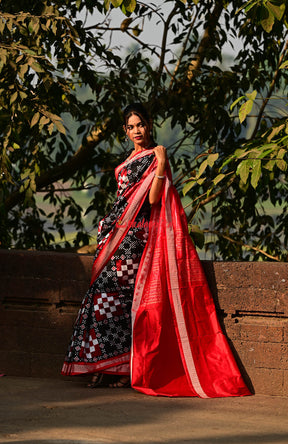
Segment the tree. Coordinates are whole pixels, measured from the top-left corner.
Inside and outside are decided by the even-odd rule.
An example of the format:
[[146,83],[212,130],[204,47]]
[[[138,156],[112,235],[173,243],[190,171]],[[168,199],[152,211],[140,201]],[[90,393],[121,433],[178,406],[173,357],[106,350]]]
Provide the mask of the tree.
[[[115,190],[111,172],[125,152],[121,127],[121,108],[132,100],[144,101],[152,113],[156,126],[170,125],[179,136],[168,148],[176,185],[188,201],[187,212],[194,240],[200,244],[213,233],[213,248],[216,258],[250,260],[264,258],[286,259],[287,237],[286,169],[287,165],[287,118],[270,103],[287,97],[287,8],[282,0],[252,0],[248,2],[234,1],[211,0],[206,2],[167,0],[160,6],[133,0],[78,1],[39,1],[35,7],[25,0],[16,3],[8,0],[1,3],[1,62],[0,131],[2,136],[1,159],[2,182],[1,199],[1,247],[53,248],[55,228],[65,240],[65,226],[70,223],[78,232],[73,244],[78,246],[89,241],[81,216],[82,209],[72,197],[59,192],[59,186],[68,189],[94,186],[95,193],[86,212],[96,211],[95,225],[108,208]],[[112,44],[110,37],[116,33],[128,36],[135,45],[126,56]],[[160,37],[153,45],[142,40],[143,29],[156,21]],[[227,44],[240,46],[230,66],[225,66],[225,48]],[[73,120],[82,139],[77,149],[72,140],[72,131],[64,123]],[[34,199],[40,191],[54,208],[47,214]],[[211,212],[212,222],[202,232],[198,227],[208,205],[212,206]],[[126,14],[116,27],[109,21],[118,6]],[[270,207],[282,207],[274,218],[264,209]],[[88,88],[92,99],[82,99],[84,88]],[[93,24],[86,21],[93,14]],[[206,239],[206,247],[211,248],[210,242]]]

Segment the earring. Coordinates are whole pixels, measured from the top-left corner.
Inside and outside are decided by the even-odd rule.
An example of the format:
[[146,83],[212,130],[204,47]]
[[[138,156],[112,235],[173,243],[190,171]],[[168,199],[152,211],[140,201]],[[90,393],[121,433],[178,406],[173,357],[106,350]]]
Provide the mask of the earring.
[[125,137],[125,142],[128,142],[129,140],[127,133]]

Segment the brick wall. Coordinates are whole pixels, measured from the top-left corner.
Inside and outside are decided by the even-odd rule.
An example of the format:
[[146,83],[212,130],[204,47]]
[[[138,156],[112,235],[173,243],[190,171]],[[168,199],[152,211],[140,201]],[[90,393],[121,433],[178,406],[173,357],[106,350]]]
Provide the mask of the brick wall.
[[[60,371],[72,330],[72,326],[83,296],[88,288],[93,256],[64,253],[0,250],[0,373],[15,375],[54,377],[60,376]],[[219,317],[247,383],[258,393],[273,395],[287,396],[288,392],[288,263],[268,263],[220,262],[202,261],[213,294]]]

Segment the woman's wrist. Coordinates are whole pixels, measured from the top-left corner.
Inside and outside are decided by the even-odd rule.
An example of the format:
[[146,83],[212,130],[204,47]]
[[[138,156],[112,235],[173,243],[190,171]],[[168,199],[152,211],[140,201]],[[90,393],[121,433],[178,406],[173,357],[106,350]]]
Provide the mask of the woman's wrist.
[[158,179],[165,179],[166,176],[164,175],[160,175],[154,174],[154,176]]
[[156,170],[155,169],[155,174],[160,176],[164,175],[165,171],[165,161],[164,163],[158,164]]

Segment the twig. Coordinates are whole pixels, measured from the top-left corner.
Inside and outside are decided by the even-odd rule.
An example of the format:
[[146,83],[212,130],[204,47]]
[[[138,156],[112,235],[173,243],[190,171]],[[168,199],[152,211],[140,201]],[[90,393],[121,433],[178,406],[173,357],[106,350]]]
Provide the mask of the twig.
[[207,233],[214,234],[223,238],[229,241],[230,242],[240,246],[248,249],[253,250],[260,253],[264,255],[270,259],[280,262],[280,259],[277,257],[273,256],[261,249],[257,247],[254,247],[250,245],[244,243],[240,241],[238,241],[220,232],[213,230],[208,230],[203,230],[203,232]]

